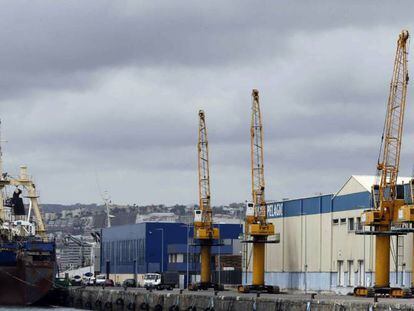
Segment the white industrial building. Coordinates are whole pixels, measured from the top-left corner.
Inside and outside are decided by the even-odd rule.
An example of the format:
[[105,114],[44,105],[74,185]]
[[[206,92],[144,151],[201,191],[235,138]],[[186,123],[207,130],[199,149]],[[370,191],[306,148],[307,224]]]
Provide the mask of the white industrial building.
[[[357,285],[374,286],[374,262],[375,237],[368,235],[356,235],[354,230],[361,229],[360,221],[363,210],[370,208],[371,187],[376,181],[374,176],[352,176],[337,193],[282,201],[273,203],[268,205],[268,218],[275,226],[276,232],[280,234],[280,244],[266,244],[266,284],[279,286],[283,289],[291,289],[319,291],[331,291],[343,293],[351,292],[353,287]],[[392,237],[391,258],[391,285],[410,286],[413,254],[413,234],[408,234],[404,236]],[[411,204],[411,196],[408,185],[404,189],[406,202]],[[410,178],[398,178],[398,184],[407,184]],[[250,268],[247,274],[247,283],[251,283],[251,261]]]

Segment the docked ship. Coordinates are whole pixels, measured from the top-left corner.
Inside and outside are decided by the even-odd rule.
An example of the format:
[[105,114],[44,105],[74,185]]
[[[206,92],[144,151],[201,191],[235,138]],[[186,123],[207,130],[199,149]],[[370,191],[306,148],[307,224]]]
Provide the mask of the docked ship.
[[[11,176],[2,170],[1,149],[0,150],[0,305],[11,305],[16,306],[29,305],[35,303],[45,296],[53,287],[56,265],[55,242],[47,239],[44,225],[41,214],[35,185],[29,176],[25,166],[20,167],[20,172],[18,177]],[[28,200],[27,205],[22,199]]]

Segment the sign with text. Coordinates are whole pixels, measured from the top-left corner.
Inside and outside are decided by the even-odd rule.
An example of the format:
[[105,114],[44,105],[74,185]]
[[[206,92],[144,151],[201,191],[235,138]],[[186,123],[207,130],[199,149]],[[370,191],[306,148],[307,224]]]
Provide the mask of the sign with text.
[[275,202],[271,203],[267,203],[266,208],[267,206],[267,217],[270,218],[274,218],[283,217],[283,203],[281,202]]

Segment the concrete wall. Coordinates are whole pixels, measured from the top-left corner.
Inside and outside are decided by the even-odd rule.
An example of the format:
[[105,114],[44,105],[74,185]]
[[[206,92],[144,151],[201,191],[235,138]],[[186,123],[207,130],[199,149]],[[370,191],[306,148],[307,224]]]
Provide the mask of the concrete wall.
[[293,311],[312,310],[325,311],[338,310],[345,311],[349,310],[358,311],[374,310],[378,311],[399,310],[414,310],[413,302],[409,300],[384,300],[376,303],[371,299],[357,299],[353,297],[329,295],[318,295],[313,299],[308,295],[269,295],[258,297],[251,294],[244,294],[240,295],[229,292],[221,292],[216,295],[212,292],[208,293],[180,292],[163,291],[145,292],[146,291],[116,289],[108,290],[88,288],[71,288],[67,290],[66,297],[52,304],[79,309],[94,310],[111,310],[115,311],[138,310],[205,310],[228,311],[249,311],[253,310],[268,311]]

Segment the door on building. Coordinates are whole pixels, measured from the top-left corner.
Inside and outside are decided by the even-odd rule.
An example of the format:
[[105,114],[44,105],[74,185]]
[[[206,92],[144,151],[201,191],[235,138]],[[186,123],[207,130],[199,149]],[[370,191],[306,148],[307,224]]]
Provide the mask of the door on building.
[[353,260],[349,260],[348,263],[348,286],[355,286],[355,279],[354,264]]
[[337,280],[338,278],[337,286],[344,286],[344,282],[345,274],[343,265],[343,261],[342,260],[338,260],[337,263]]
[[358,260],[358,285],[361,286],[365,286],[365,268],[364,261],[362,260]]
[[111,274],[110,268],[111,264],[110,266],[110,261],[106,261],[106,276],[108,280],[110,277],[110,272]]
[[179,277],[179,287],[180,289],[184,289],[185,287],[185,276],[184,274],[180,274]]

